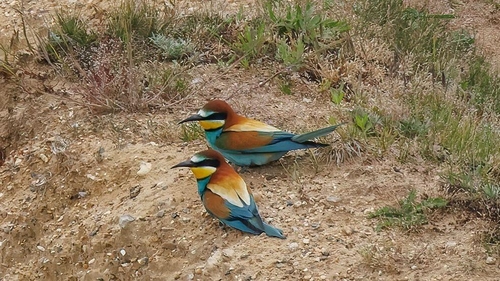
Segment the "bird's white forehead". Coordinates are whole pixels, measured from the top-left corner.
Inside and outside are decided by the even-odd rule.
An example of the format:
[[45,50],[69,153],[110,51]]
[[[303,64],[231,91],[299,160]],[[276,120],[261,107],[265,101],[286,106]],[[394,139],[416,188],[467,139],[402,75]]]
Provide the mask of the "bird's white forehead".
[[208,111],[207,111],[204,109],[200,109],[198,113],[198,115],[203,116],[201,117],[206,117],[212,114],[214,112]]
[[205,160],[205,157],[198,155],[194,155],[190,160],[195,163],[201,162],[201,161]]

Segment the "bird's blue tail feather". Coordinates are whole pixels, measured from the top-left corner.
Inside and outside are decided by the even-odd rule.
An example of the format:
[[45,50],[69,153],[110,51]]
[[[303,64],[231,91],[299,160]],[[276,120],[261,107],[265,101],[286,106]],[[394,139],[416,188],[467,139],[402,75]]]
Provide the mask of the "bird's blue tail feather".
[[332,132],[338,127],[346,123],[342,123],[340,124],[339,124],[320,129],[312,132],[306,133],[292,137],[291,140],[298,143],[302,143],[315,138],[326,135]]

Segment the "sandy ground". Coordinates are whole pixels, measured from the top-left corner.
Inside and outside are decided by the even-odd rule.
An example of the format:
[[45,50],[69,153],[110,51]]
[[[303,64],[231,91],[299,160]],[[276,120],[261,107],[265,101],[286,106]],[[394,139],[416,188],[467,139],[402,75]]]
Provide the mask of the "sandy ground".
[[[479,218],[449,209],[446,213],[431,214],[431,223],[412,233],[394,229],[375,231],[377,221],[366,217],[368,213],[382,206],[393,205],[415,187],[420,194],[436,196],[441,192],[438,168],[418,163],[402,165],[388,157],[381,159],[358,157],[338,165],[322,162],[321,151],[313,151],[319,161],[306,152],[293,153],[269,166],[247,170],[241,174],[255,193],[260,212],[265,220],[282,229],[287,236],[286,240],[249,235],[224,227],[205,213],[197,194],[194,177],[187,169],[170,170],[171,166],[206,148],[203,138],[187,143],[181,141],[177,122],[194,112],[210,98],[227,99],[238,112],[287,130],[298,132],[325,126],[335,107],[310,94],[306,83],[299,88],[301,95],[283,96],[275,85],[269,84],[259,87],[258,83],[269,76],[265,71],[233,69],[223,74],[216,66],[206,65],[193,69],[192,76],[208,81],[201,90],[167,112],[151,114],[121,114],[90,116],[86,110],[48,91],[54,85],[46,68],[24,73],[21,88],[6,80],[2,80],[0,111],[3,144],[16,143],[15,149],[8,148],[5,162],[0,168],[0,280],[499,280],[499,262],[486,251],[479,238],[488,224]],[[489,21],[476,14],[483,11],[472,1],[463,1],[456,11],[460,21],[477,29],[478,40],[493,60],[500,57],[498,46],[485,38],[499,39],[498,11],[489,11]],[[60,7],[75,7],[69,2],[45,1],[28,1],[24,8],[33,13],[32,24],[46,20],[43,16]],[[19,19],[11,9],[17,1],[2,1],[0,17],[2,41],[10,39],[12,27],[20,27]],[[140,177],[137,173],[142,162],[152,163],[152,171]],[[335,135],[328,139],[335,143]]]

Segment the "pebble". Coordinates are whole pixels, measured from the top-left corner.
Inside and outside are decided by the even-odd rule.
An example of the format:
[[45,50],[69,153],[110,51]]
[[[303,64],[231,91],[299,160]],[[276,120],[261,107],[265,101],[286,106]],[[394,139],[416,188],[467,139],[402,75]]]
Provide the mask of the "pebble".
[[95,258],[91,258],[93,259],[89,260],[88,264],[90,265],[94,263],[95,262]]
[[143,257],[141,258],[140,258],[136,261],[141,265],[147,265],[149,261],[149,258],[147,257]]
[[39,154],[39,158],[45,163],[47,163],[49,161],[48,157],[44,154]]
[[44,250],[45,252],[45,248],[42,246],[38,245],[37,248],[39,250],[43,252]]
[[142,176],[146,175],[147,174],[151,171],[152,165],[151,163],[143,162],[140,163],[140,168],[137,172],[137,175]]
[[311,239],[304,238],[303,241],[304,244],[309,244],[310,240]]
[[494,257],[488,256],[486,259],[486,264],[491,265],[495,264],[496,260]]
[[299,247],[299,244],[295,242],[293,242],[288,245],[289,249],[295,249]]
[[417,268],[417,266],[416,265],[412,265],[411,268],[412,270],[416,270]]
[[9,233],[14,229],[14,224],[12,223],[8,223],[6,224],[1,227],[2,231],[8,234]]
[[129,197],[132,199],[138,196],[142,188],[140,185],[136,185],[130,188],[130,193]]
[[155,215],[159,218],[160,218],[164,217],[165,213],[165,210],[161,210]]
[[86,197],[88,193],[84,191],[80,191],[79,193],[78,191],[78,198],[82,198]]
[[126,227],[129,223],[135,220],[135,218],[130,215],[123,215],[119,217],[119,225],[122,229]]
[[326,199],[327,201],[332,203],[336,203],[341,201],[341,198],[333,196],[328,196]]
[[160,181],[162,182],[159,182],[152,186],[152,188],[161,188],[162,190],[166,190],[167,186],[164,182]]
[[126,255],[126,251],[123,249],[121,249],[120,252],[121,255],[124,256]]
[[350,227],[344,227],[342,230],[343,233],[347,236],[348,236],[352,235],[353,231],[354,230]]
[[458,244],[454,241],[449,241],[445,244],[445,248],[452,248],[456,246]]
[[232,249],[227,248],[229,249],[224,249],[222,252],[225,257],[232,257],[234,254],[234,250]]

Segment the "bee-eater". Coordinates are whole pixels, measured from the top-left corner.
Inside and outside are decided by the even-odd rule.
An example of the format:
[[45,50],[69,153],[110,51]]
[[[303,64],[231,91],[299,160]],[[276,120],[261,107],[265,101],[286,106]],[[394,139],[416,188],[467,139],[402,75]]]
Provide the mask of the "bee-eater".
[[204,129],[207,140],[211,148],[218,151],[227,159],[232,163],[239,166],[246,166],[263,165],[276,160],[292,150],[320,147],[329,146],[326,144],[314,142],[310,140],[333,132],[340,124],[328,127],[311,132],[299,135],[283,131],[279,129],[261,122],[238,115],[225,101],[219,100],[212,100],[205,105],[198,113],[187,118],[179,122],[179,124],[191,121],[199,121],[200,125]]
[[203,204],[208,213],[217,218],[222,222],[229,226],[245,232],[258,235],[264,232],[269,236],[281,238],[285,238],[281,230],[265,223],[260,216],[252,194],[244,181],[236,171],[227,163],[222,155],[214,150],[210,149],[195,154],[191,159],[180,163],[171,168],[184,167],[189,167],[196,178],[198,187],[198,192],[201,198]]

